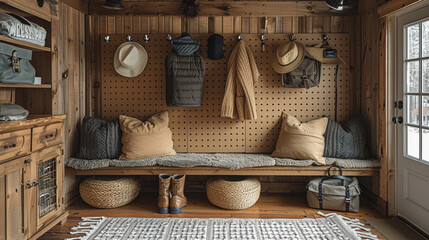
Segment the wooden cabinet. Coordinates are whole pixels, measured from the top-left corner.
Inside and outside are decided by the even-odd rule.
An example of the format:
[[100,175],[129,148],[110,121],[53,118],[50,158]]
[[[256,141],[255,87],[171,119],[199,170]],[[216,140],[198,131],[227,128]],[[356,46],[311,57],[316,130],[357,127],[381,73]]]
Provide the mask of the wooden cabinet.
[[36,239],[51,227],[67,217],[63,203],[64,165],[63,149],[64,137],[64,125],[65,115],[57,116],[41,117],[19,122],[0,123],[0,240],[23,239]]

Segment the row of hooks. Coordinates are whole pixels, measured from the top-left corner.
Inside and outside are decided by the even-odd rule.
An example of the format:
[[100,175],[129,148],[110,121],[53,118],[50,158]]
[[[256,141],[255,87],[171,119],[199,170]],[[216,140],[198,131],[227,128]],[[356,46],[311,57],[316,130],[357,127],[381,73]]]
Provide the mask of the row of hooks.
[[[265,42],[266,38],[265,34],[262,34],[261,37],[261,42],[262,50],[265,51]],[[328,41],[327,43],[328,37],[329,36],[325,34],[322,36],[323,42],[323,44],[329,46]],[[291,41],[295,41],[296,39],[296,38],[295,34],[291,34],[289,37],[290,42]],[[150,38],[148,34],[145,34],[144,37],[145,42],[151,41],[150,40]],[[104,40],[105,40],[106,44],[110,42],[110,36],[105,36]],[[132,38],[129,34],[126,38],[126,40],[130,42],[134,40]],[[242,34],[239,34],[237,38],[238,40],[239,41],[243,39],[243,38]],[[172,40],[172,37],[169,33],[167,36],[167,40],[170,41]]]

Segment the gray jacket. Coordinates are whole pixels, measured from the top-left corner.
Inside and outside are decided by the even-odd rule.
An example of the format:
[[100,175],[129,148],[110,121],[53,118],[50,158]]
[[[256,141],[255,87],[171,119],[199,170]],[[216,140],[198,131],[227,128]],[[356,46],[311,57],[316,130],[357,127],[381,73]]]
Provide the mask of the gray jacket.
[[199,40],[193,40],[188,34],[182,34],[181,38],[171,40],[173,50],[168,55],[166,59],[166,100],[168,106],[200,106],[202,95],[204,82],[205,64],[203,57],[198,53],[199,45]]

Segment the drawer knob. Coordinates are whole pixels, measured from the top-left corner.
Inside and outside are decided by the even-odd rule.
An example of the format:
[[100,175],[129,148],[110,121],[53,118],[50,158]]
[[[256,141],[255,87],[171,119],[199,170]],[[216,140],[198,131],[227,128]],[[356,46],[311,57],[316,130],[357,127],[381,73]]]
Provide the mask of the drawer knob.
[[48,134],[50,135],[46,135],[45,138],[51,138],[55,135],[53,134]]
[[33,181],[33,186],[35,186],[39,185],[39,181],[35,179]]

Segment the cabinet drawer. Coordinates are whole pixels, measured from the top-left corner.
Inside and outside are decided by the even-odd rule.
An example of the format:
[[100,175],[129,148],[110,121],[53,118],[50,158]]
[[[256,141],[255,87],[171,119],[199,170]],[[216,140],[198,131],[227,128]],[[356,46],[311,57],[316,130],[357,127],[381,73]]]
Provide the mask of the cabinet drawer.
[[34,151],[60,143],[63,141],[63,128],[64,124],[62,123],[55,123],[57,124],[46,125],[48,126],[37,127],[33,128],[32,145],[32,150]]
[[8,133],[0,134],[0,161],[22,155],[30,153],[31,143],[31,129],[24,130],[18,131]]

